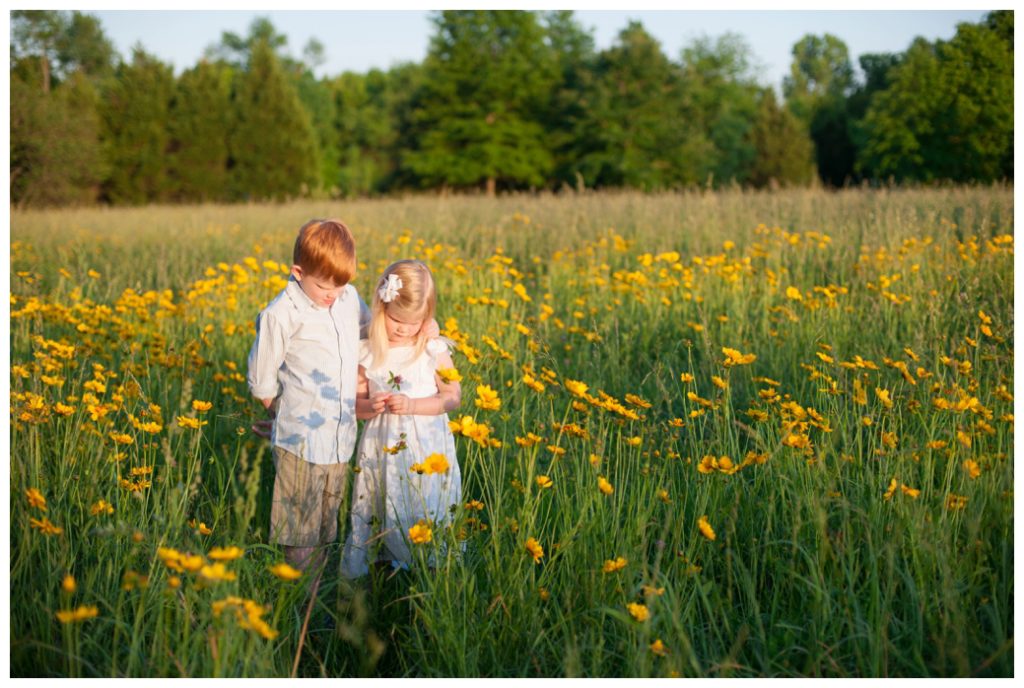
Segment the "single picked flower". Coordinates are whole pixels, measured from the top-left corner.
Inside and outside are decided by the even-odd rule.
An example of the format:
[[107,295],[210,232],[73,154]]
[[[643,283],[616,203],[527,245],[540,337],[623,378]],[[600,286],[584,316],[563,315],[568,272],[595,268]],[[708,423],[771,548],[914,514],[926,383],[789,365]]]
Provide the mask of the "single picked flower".
[[400,374],[396,375],[393,371],[389,371],[388,385],[395,391],[401,391],[401,386],[404,381]]

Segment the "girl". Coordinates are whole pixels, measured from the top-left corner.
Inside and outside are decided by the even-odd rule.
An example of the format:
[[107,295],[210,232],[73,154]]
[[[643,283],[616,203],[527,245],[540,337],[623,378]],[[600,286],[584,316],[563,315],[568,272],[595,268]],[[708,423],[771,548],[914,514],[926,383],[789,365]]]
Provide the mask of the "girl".
[[410,538],[423,541],[427,527],[437,533],[451,517],[453,508],[461,502],[461,477],[447,413],[460,405],[461,391],[458,382],[445,383],[435,371],[454,367],[444,339],[428,339],[423,326],[433,321],[436,301],[435,288],[431,272],[422,261],[404,260],[392,264],[382,274],[374,294],[367,340],[361,341],[356,394],[356,415],[367,422],[357,452],[359,466],[352,495],[351,528],[343,553],[342,574],[349,579],[364,575],[374,562],[390,562],[393,566],[411,564]]

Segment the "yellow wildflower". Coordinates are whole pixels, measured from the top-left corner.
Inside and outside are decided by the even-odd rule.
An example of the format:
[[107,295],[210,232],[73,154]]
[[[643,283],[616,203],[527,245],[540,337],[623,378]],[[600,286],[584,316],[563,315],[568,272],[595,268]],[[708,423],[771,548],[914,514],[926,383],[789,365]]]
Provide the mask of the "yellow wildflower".
[[208,411],[212,408],[212,403],[207,401],[197,400],[192,400],[192,408],[196,411],[202,413]]
[[501,401],[496,391],[489,386],[485,385],[478,385],[476,389],[477,397],[475,401],[477,407],[487,410],[499,410],[501,407]]
[[568,379],[567,379],[565,381],[565,388],[572,394],[579,397],[583,397],[585,395],[589,388],[584,382]]
[[445,368],[437,369],[436,373],[444,383],[461,382],[463,378],[457,369],[453,367],[454,368]]
[[207,555],[211,559],[217,561],[230,561],[242,557],[244,554],[244,550],[236,546],[233,546],[225,548],[221,547],[216,547],[210,550]]
[[890,392],[886,389],[876,387],[875,391],[876,395],[879,400],[886,408],[890,409],[893,407],[893,403],[890,397]]
[[722,347],[722,351],[726,357],[722,364],[726,367],[730,367],[738,365],[747,365],[753,363],[756,359],[756,354],[743,354],[738,350],[726,347]]
[[630,614],[636,621],[641,622],[646,621],[649,617],[649,611],[646,605],[634,603],[630,603],[626,605]]
[[415,544],[424,544],[432,541],[432,531],[428,523],[422,519],[408,529],[409,540]]
[[47,509],[46,499],[38,489],[34,488],[30,488],[25,491],[25,494],[30,508],[37,508],[45,512]]
[[114,513],[114,507],[109,503],[102,499],[100,499],[90,507],[90,513],[92,516],[107,515]]
[[525,541],[525,547],[528,552],[533,558],[535,563],[539,564],[544,555],[544,550],[538,541],[535,538],[531,537]]
[[545,475],[541,475],[536,477],[536,483],[540,488],[545,489],[551,488],[553,486],[553,482],[550,477]]
[[64,624],[79,622],[98,616],[98,607],[82,605],[73,610],[61,610],[56,612],[56,616],[59,621]]
[[195,418],[183,416],[177,416],[177,423],[181,428],[198,429],[208,423]]
[[668,651],[664,644],[660,638],[659,638],[649,645],[650,650],[654,654],[662,657],[667,655]]
[[297,579],[302,576],[302,571],[296,569],[282,561],[269,569],[275,576],[284,581],[292,581]]
[[981,474],[981,470],[979,464],[972,459],[966,459],[962,465],[964,469],[972,479],[978,478]]
[[901,484],[900,487],[903,494],[915,499],[920,495],[920,490],[908,487],[904,484]]
[[698,527],[702,535],[709,540],[713,541],[717,538],[715,532],[708,521],[706,515],[702,515],[698,520]]
[[606,495],[610,495],[613,493],[614,489],[610,482],[602,476],[598,476],[598,488],[602,493]]
[[604,573],[613,573],[622,570],[628,564],[628,560],[621,556],[614,559],[606,560],[605,561],[602,569]]
[[53,524],[48,518],[44,517],[41,519],[29,518],[31,527],[38,529],[45,535],[59,535],[63,533],[63,528]]

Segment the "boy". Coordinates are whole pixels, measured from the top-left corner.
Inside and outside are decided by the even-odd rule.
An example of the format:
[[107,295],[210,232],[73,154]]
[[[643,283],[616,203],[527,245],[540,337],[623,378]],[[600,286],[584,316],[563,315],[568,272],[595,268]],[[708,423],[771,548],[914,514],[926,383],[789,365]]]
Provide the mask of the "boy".
[[345,469],[353,453],[356,434],[355,400],[360,330],[369,322],[369,310],[350,282],[357,268],[354,241],[350,230],[338,220],[310,220],[300,230],[294,246],[291,277],[285,289],[258,314],[256,338],[248,358],[248,385],[273,418],[271,441],[276,473],[271,512],[271,540],[283,545],[286,561],[300,570],[323,564],[323,550],[313,559],[314,552],[337,539],[337,521],[345,483]]

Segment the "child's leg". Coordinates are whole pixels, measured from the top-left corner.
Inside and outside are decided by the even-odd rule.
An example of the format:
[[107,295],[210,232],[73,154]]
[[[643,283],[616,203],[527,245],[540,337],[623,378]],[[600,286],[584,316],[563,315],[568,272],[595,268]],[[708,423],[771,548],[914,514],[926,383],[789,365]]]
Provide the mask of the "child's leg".
[[315,547],[300,547],[285,545],[283,547],[286,563],[300,570],[315,569],[322,565],[325,557],[325,553],[321,548]]

